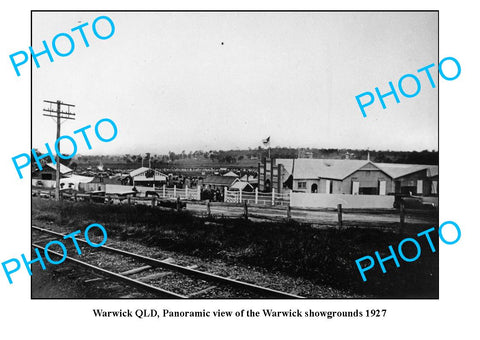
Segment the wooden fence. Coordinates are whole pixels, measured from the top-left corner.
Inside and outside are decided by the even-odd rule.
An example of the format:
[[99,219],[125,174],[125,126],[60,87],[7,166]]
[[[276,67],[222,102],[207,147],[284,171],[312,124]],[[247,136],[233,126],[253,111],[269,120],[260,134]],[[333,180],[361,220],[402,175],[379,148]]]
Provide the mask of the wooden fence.
[[290,203],[290,192],[284,193],[276,193],[274,188],[271,193],[260,193],[256,187],[254,192],[247,192],[240,190],[229,190],[225,187],[224,198],[224,202],[231,203],[238,203],[243,204],[245,201],[248,204],[257,204],[266,206],[270,205],[275,206],[275,205],[288,206]]
[[[438,216],[438,211],[426,213],[423,211],[407,210],[402,206],[398,209],[344,209],[340,203],[336,208],[294,208],[289,205],[278,204],[275,198],[269,197],[269,204],[265,204],[259,195],[255,203],[255,197],[251,198],[242,196],[237,192],[239,199],[235,202],[216,202],[181,199],[180,196],[189,197],[188,190],[179,191],[175,190],[171,192],[165,189],[165,195],[146,197],[138,197],[109,194],[102,195],[89,193],[67,192],[61,192],[62,199],[67,200],[109,204],[146,205],[180,211],[185,208],[194,214],[210,217],[217,216],[249,219],[284,220],[295,220],[318,224],[335,225],[342,227],[353,224],[359,226],[377,224],[382,225],[399,224],[401,228],[408,223],[434,224]],[[32,194],[45,198],[55,198],[54,191],[33,189]],[[422,214],[426,214],[423,220]]]

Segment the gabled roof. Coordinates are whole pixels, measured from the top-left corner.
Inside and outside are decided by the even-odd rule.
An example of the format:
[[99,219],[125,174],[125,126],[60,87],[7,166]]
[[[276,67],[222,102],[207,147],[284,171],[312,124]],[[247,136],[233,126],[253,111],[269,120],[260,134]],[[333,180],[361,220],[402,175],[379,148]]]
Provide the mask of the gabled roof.
[[338,180],[342,180],[356,171],[361,169],[369,164],[394,179],[408,175],[419,171],[426,170],[428,177],[438,176],[438,166],[434,165],[403,164],[395,163],[374,163],[368,160],[334,159],[277,159],[277,164],[282,164],[289,173],[293,172],[294,179],[312,179],[325,178]]
[[238,177],[229,176],[225,176],[211,175],[206,177],[203,181],[204,184],[211,185],[230,186],[236,181],[238,181]]
[[230,190],[245,190],[246,187],[248,187],[252,190],[254,189],[252,185],[247,182],[239,181],[237,181],[233,183],[234,184],[230,186]]
[[324,178],[342,180],[354,172],[368,164],[370,164],[376,167],[371,161],[365,160],[330,159],[295,159],[293,179],[311,179]]
[[431,177],[438,176],[439,174],[439,170],[438,166],[432,166],[428,169],[427,170],[427,177]]
[[139,168],[134,170],[130,172],[130,176],[133,177],[134,177],[143,173],[149,170],[149,168],[147,167],[141,167]]
[[228,172],[222,176],[231,177],[239,177],[237,174],[232,171],[230,171]]
[[[155,172],[155,176],[162,176],[166,177],[166,175],[157,170],[146,167],[141,167],[132,171],[131,171],[129,175],[133,178],[134,177],[139,176],[150,170],[154,170]],[[153,181],[153,176],[152,179]]]
[[[60,163],[60,173],[63,174],[67,174],[73,172],[73,170],[66,166]],[[45,165],[54,170],[56,170],[56,165],[55,165],[52,163],[48,163]]]
[[408,175],[423,170],[427,170],[427,176],[430,177],[438,175],[438,166],[434,165],[426,165],[410,164],[388,163],[376,163],[377,166],[394,179]]

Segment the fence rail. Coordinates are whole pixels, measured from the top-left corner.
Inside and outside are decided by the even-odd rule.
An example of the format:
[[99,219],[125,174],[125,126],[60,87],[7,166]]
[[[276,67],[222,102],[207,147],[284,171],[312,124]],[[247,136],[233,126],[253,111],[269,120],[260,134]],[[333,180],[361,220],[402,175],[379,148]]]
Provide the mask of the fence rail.
[[286,206],[290,204],[290,192],[284,193],[276,193],[274,189],[269,193],[262,193],[258,191],[257,187],[254,192],[244,192],[240,190],[231,190],[225,189],[224,196],[224,202],[231,203],[240,203],[246,202],[249,204],[271,205],[273,206],[277,205]]
[[[198,191],[172,188],[165,188],[165,195],[162,189],[155,191],[157,195],[146,197],[123,196],[118,194],[108,194],[102,195],[93,193],[61,192],[62,198],[77,201],[85,201],[97,203],[143,205],[173,209],[180,211],[185,208],[195,214],[206,216],[242,217],[246,219],[253,218],[271,220],[278,220],[291,219],[310,223],[330,225],[335,225],[342,227],[349,225],[371,225],[375,223],[379,225],[399,225],[402,229],[407,223],[438,224],[438,211],[429,212],[414,210],[408,210],[403,207],[399,209],[344,209],[340,203],[336,208],[293,208],[288,203],[284,204],[281,199],[274,196],[262,195],[258,193],[250,193],[246,195],[237,191],[226,191],[225,202],[210,202],[209,200],[201,201],[197,199]],[[54,190],[33,189],[32,193],[44,198],[54,198]],[[268,204],[263,204],[265,199],[268,199]]]
[[185,200],[200,200],[201,191],[200,187],[194,188],[188,188],[188,187],[181,189],[175,186],[172,188],[166,187],[165,185],[161,188],[155,189],[155,193],[162,198],[171,198],[175,199],[178,197]]

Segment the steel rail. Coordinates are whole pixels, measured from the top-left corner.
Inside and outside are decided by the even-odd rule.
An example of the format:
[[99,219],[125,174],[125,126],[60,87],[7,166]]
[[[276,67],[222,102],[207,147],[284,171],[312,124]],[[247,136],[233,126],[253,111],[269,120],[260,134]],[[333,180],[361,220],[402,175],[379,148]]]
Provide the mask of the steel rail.
[[[228,278],[214,274],[201,271],[170,263],[160,260],[118,249],[103,245],[95,249],[101,249],[133,258],[150,265],[153,267],[160,267],[180,272],[189,275],[204,279],[204,280],[217,282],[243,289],[246,289],[264,296],[275,298],[302,299],[304,297],[253,284]],[[65,235],[51,230],[32,226],[32,229],[59,237],[63,238]],[[75,239],[84,244],[88,244],[87,242],[81,239]]]
[[[66,256],[64,261],[69,261],[76,264],[89,269],[103,276],[106,276],[115,279],[115,280],[124,282],[130,285],[135,287],[160,296],[168,298],[181,298],[185,299],[189,297],[182,295],[157,287],[144,283],[110,271],[101,268],[79,260],[68,256]],[[48,253],[61,257],[65,256],[64,255],[48,249]],[[45,248],[39,245],[32,243],[32,246],[39,249],[45,251]]]

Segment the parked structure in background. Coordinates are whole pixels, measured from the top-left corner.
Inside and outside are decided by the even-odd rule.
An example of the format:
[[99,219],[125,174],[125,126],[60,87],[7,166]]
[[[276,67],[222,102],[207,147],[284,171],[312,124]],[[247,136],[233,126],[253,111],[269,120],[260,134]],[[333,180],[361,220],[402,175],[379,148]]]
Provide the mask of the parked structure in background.
[[246,174],[240,178],[240,181],[244,182],[248,182],[251,186],[255,188],[258,187],[258,175],[257,177],[250,175]]
[[[43,170],[41,171],[37,169],[32,172],[32,179],[41,180],[51,180],[55,181],[56,179],[56,165],[53,165],[53,163],[47,163],[43,168]],[[72,174],[73,170],[66,166],[62,164],[60,164],[60,178],[63,178],[71,174]]]
[[[32,185],[35,186],[47,188],[54,188],[56,184],[56,166],[51,163],[47,163],[43,168],[43,170],[41,171],[37,169],[32,172]],[[66,166],[60,163],[60,179],[68,177],[72,175],[73,170]]]
[[214,175],[210,175],[205,178],[202,183],[206,189],[214,190],[218,189],[222,191],[222,193],[225,188],[230,188],[234,183],[239,181],[238,176],[226,176]]
[[235,190],[245,192],[252,192],[254,191],[254,187],[249,183],[244,181],[237,181],[231,185],[229,189],[230,190]]
[[137,169],[130,172],[129,175],[131,178],[132,182],[131,184],[135,186],[137,185],[139,186],[158,187],[166,183],[167,179],[167,175],[166,175],[155,169],[150,168],[146,167],[141,167]]

